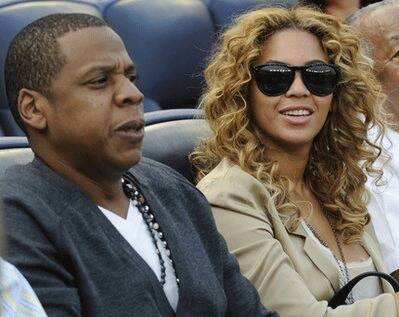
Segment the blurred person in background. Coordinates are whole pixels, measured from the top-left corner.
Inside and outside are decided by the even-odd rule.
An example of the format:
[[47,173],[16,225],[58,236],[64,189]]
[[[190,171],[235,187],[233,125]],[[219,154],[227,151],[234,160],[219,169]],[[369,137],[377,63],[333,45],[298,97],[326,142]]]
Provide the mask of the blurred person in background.
[[380,1],[378,0],[300,0],[299,3],[303,5],[307,5],[316,6],[324,12],[328,14],[334,15],[343,21],[349,16],[354,13],[359,9],[370,4]]
[[214,134],[203,140],[191,157],[198,171],[199,187],[211,204],[218,229],[226,239],[230,250],[237,258],[242,272],[258,289],[263,303],[285,317],[309,316],[316,317],[398,317],[399,297],[388,284],[374,277],[365,279],[354,288],[345,304],[333,309],[327,303],[351,278],[368,271],[386,271],[377,244],[365,230],[369,220],[364,194],[367,175],[380,179],[382,171],[373,165],[381,153],[380,142],[373,143],[368,138],[368,130],[373,124],[382,135],[385,129],[377,107],[381,99],[380,85],[373,75],[371,67],[361,55],[357,37],[344,25],[330,15],[300,7],[295,9],[267,8],[253,11],[243,15],[223,34],[205,73],[206,89],[201,101],[201,107]]
[[381,248],[382,254],[388,269],[397,280],[399,280],[399,164],[399,0],[386,0],[365,7],[349,18],[347,22],[359,32],[364,54],[371,59],[374,71],[381,84],[386,97],[384,108],[390,124],[386,132],[384,141],[391,157],[390,161],[383,165],[384,173],[384,186],[377,186],[369,180],[368,187],[371,193],[371,197],[368,208],[371,215],[374,229]]

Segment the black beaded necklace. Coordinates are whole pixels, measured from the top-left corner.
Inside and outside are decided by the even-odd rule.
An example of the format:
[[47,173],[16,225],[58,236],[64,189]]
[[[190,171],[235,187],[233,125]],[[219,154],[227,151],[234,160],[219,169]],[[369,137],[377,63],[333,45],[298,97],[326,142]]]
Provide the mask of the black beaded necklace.
[[144,197],[137,186],[125,175],[122,179],[122,187],[125,194],[132,202],[134,206],[138,209],[142,216],[149,232],[152,238],[152,241],[155,247],[157,255],[159,259],[161,275],[160,276],[160,284],[164,287],[166,280],[166,272],[165,261],[163,258],[159,247],[157,241],[159,239],[163,248],[165,249],[165,252],[175,272],[176,276],[176,282],[179,286],[179,280],[177,276],[173,260],[171,254],[170,250],[161,229]]

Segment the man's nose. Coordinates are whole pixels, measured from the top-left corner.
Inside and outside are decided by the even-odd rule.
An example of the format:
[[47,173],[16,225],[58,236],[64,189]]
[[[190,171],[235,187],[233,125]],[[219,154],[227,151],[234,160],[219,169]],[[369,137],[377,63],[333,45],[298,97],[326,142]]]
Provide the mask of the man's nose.
[[141,105],[143,101],[144,97],[143,93],[139,90],[135,84],[127,78],[123,78],[119,84],[115,93],[115,99],[116,103],[118,106]]

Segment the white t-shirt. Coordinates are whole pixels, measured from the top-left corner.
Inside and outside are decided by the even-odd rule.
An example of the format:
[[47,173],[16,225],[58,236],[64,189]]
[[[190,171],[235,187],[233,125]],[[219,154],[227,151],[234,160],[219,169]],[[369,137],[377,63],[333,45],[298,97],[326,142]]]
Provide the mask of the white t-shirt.
[[[161,280],[161,276],[159,259],[156,253],[156,249],[152,241],[152,237],[142,216],[136,206],[134,206],[130,200],[129,207],[126,220],[115,213],[100,206],[98,207],[124,238],[144,260],[154,272],[159,280]],[[179,298],[175,272],[173,267],[168,259],[165,249],[162,245],[158,237],[157,236],[158,247],[165,261],[166,275],[165,285],[163,287],[166,296],[172,308],[176,311],[177,304]]]
[[375,233],[381,249],[382,256],[389,272],[399,269],[399,133],[392,130],[388,129],[384,141],[384,145],[391,156],[391,160],[384,166],[384,177],[383,179],[386,184],[382,186],[377,186],[371,181],[367,182],[366,187],[369,191],[370,195],[370,200],[367,207],[370,214]]

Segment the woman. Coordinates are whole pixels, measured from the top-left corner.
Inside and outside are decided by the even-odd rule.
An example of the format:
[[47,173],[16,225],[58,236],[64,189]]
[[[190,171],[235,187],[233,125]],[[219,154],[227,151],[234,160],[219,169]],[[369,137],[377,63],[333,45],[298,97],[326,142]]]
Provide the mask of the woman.
[[360,57],[358,39],[333,17],[305,8],[288,9],[276,8],[264,8],[243,15],[226,31],[205,72],[207,86],[201,104],[214,135],[203,141],[192,155],[193,164],[198,170],[198,187],[211,203],[218,228],[227,241],[231,252],[237,257],[243,274],[256,286],[265,305],[276,310],[282,317],[305,316],[363,316],[399,316],[396,306],[399,298],[386,283],[372,278],[367,279],[351,293],[347,302],[353,304],[333,309],[327,307],[327,302],[341,286],[358,273],[373,270],[384,271],[377,245],[365,231],[369,218],[363,197],[366,173],[377,178],[381,177],[381,171],[372,167],[382,148],[367,140],[368,127],[373,126],[383,134],[383,126],[378,116],[379,87],[371,72],[370,66]]

